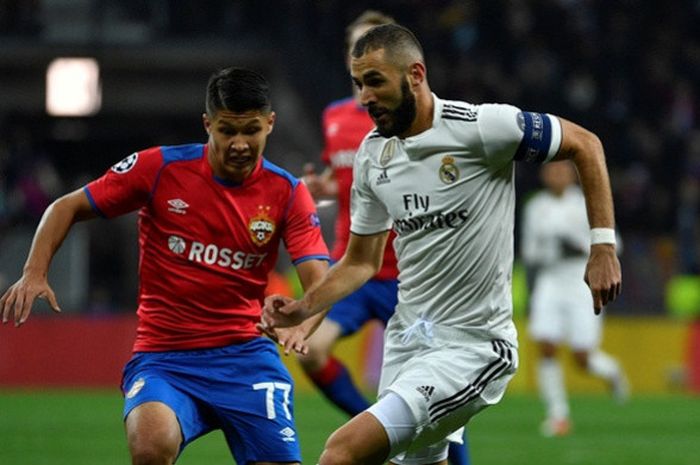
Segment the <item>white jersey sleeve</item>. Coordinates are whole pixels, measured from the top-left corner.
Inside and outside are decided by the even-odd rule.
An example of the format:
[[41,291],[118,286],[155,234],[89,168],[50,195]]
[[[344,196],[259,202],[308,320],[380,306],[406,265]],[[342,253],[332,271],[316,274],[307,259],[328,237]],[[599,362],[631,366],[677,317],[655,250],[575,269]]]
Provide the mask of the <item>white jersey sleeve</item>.
[[392,226],[392,220],[385,206],[376,196],[371,187],[371,181],[369,175],[369,170],[371,163],[367,145],[365,140],[358,150],[353,168],[353,182],[351,190],[351,232],[360,235],[370,235],[390,230]]
[[478,128],[487,161],[491,166],[501,166],[513,160],[540,163],[550,161],[556,154],[560,148],[562,131],[559,119],[553,115],[522,111],[515,106],[504,104],[482,104],[479,111]]

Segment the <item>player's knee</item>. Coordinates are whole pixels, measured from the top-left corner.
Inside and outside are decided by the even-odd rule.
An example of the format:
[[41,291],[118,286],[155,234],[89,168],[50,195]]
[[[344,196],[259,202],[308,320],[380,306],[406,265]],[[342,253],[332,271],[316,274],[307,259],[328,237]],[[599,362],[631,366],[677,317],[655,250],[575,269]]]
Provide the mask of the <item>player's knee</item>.
[[129,440],[129,447],[133,465],[170,465],[174,463],[177,457],[179,447],[179,443],[167,440],[164,438],[159,438],[148,435],[142,435],[135,437],[132,434]]
[[131,449],[132,465],[171,465],[174,463],[177,456],[177,452],[168,447],[160,446],[156,444],[144,444],[132,445]]
[[354,465],[359,463],[348,448],[337,442],[332,440],[332,436],[327,442],[319,460],[319,465]]
[[319,465],[379,465],[385,463],[388,451],[381,447],[376,447],[376,444],[372,441],[359,435],[346,425],[335,431],[327,440],[319,461]]

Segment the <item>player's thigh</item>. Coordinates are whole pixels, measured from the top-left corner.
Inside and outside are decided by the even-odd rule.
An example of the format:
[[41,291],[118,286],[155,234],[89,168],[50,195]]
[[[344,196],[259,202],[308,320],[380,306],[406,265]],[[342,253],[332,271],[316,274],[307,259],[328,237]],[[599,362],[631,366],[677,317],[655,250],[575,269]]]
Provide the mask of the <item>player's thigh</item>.
[[161,402],[152,401],[141,404],[130,411],[126,418],[125,425],[128,446],[132,455],[139,455],[144,454],[176,458],[180,451],[182,443],[182,433],[175,412],[168,406]]
[[[145,442],[132,442],[140,438],[171,444],[174,431],[177,431],[178,454],[190,441],[215,428],[200,402],[193,396],[186,393],[191,383],[191,377],[181,372],[185,363],[178,363],[176,357],[168,357],[160,352],[135,355],[125,368],[122,388],[125,393],[123,413],[130,444],[141,447],[145,446]],[[149,430],[148,434],[141,432],[145,429]]]
[[281,360],[275,344],[268,339],[260,338],[245,344],[247,350],[238,352],[235,358],[220,366],[214,373],[216,381],[210,390],[208,402],[219,422],[231,451],[238,463],[295,463],[301,460],[299,445],[294,419],[293,399],[294,395],[292,378]]
[[[472,417],[485,408],[500,401],[510,380],[516,371],[518,363],[517,350],[504,340],[466,340],[458,344],[435,340],[431,346],[421,346],[419,340],[412,349],[410,341],[404,344],[390,332],[387,341],[380,391],[382,397],[391,392],[398,394],[409,406],[415,417],[419,430],[405,452],[419,452],[426,447],[444,440],[451,434],[467,424]],[[398,343],[399,347],[396,357],[393,349]]]
[[390,444],[387,432],[376,416],[365,411],[357,415],[334,432],[328,439],[319,461],[320,465],[343,463],[370,464],[383,464],[389,455]]
[[366,411],[374,416],[384,429],[389,445],[387,456],[392,464],[403,465],[429,464],[440,463],[447,458],[449,441],[445,439],[408,453],[406,451],[416,436],[419,427],[415,417],[407,403],[397,394],[393,392],[388,392],[376,403]]

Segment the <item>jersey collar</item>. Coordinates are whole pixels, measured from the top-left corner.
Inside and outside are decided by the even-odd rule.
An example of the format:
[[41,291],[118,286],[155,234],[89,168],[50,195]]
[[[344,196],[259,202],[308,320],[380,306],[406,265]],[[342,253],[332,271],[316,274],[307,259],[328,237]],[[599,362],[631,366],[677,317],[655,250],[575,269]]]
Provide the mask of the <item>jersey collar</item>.
[[258,160],[256,166],[248,177],[244,179],[242,183],[238,183],[219,177],[214,174],[211,166],[208,160],[208,144],[204,144],[204,168],[208,177],[210,177],[218,184],[228,188],[239,188],[248,186],[256,181],[262,170],[264,157],[261,155]]

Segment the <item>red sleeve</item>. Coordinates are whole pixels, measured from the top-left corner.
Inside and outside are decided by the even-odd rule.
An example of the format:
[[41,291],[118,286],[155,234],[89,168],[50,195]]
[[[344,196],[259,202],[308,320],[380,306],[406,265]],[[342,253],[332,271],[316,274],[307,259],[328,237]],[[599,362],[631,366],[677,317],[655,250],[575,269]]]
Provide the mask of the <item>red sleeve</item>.
[[105,217],[110,218],[136,210],[144,206],[149,200],[155,185],[159,171],[163,165],[163,158],[160,148],[156,147],[139,152],[135,152],[114,165],[101,177],[91,182],[85,186],[85,191],[93,207],[97,213]]
[[299,182],[293,192],[290,206],[288,210],[283,237],[287,250],[294,264],[313,259],[329,260],[328,250],[322,236],[320,221],[312,198],[305,185]]

